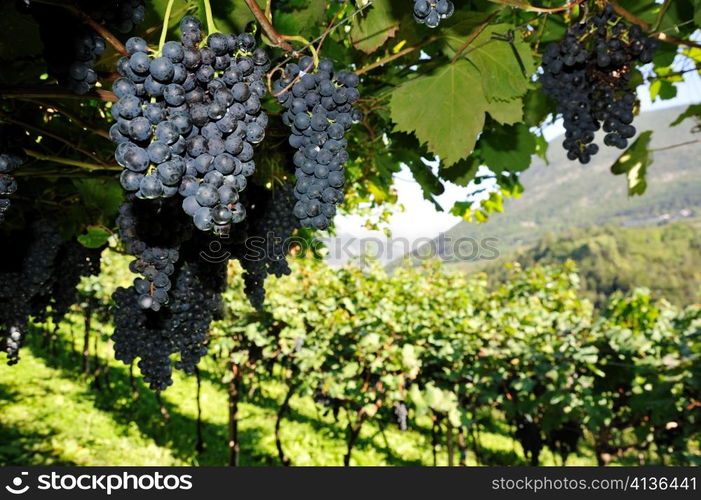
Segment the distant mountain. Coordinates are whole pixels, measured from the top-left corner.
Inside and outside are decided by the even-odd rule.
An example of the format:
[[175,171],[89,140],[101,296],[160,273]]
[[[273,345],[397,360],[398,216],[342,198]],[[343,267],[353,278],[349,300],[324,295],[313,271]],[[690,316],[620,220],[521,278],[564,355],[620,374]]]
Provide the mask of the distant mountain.
[[[441,258],[458,266],[472,269],[500,256],[507,256],[534,245],[547,234],[555,238],[573,228],[650,225],[701,214],[701,142],[668,149],[661,149],[674,145],[701,139],[701,134],[694,134],[692,130],[696,124],[693,120],[687,120],[676,127],[669,126],[686,109],[682,107],[644,113],[636,119],[638,131],[653,130],[652,148],[661,150],[654,152],[654,161],[647,171],[648,188],[643,196],[628,197],[625,176],[612,176],[609,169],[622,152],[606,147],[586,166],[567,160],[559,139],[551,144],[548,151],[549,165],[538,159],[521,177],[525,191],[521,198],[506,201],[503,214],[493,214],[485,224],[461,222],[434,240],[432,247],[437,250]],[[432,253],[429,248],[416,252],[423,256]],[[456,252],[456,241],[463,241]]]

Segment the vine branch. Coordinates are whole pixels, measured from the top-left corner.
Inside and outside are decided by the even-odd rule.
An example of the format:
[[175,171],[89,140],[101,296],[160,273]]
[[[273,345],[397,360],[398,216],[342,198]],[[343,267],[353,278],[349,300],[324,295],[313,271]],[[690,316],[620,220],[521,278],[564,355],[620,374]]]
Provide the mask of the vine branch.
[[33,99],[27,98],[26,101],[37,105],[44,108],[48,108],[52,109],[68,118],[71,121],[82,128],[90,131],[106,139],[110,140],[109,133],[105,130],[88,123],[72,112],[54,103],[49,104],[45,102]]
[[83,22],[88,25],[107,41],[119,53],[124,56],[126,56],[127,52],[125,47],[118,38],[114,35],[104,26],[97,22],[84,12],[74,6],[50,0],[32,0],[37,3],[63,8],[72,14],[77,17]]
[[291,44],[287,42],[284,38],[273,26],[268,19],[263,11],[258,5],[255,0],[243,0],[249,8],[256,20],[261,26],[272,43],[287,52],[291,52],[294,50]]
[[13,123],[26,129],[31,130],[41,135],[49,137],[62,143],[90,158],[99,164],[106,165],[105,162],[96,155],[72,143],[68,140],[50,131],[13,118],[3,113],[0,113],[0,119],[9,123]]
[[[629,22],[639,26],[644,30],[649,32],[653,29],[652,25],[632,14],[615,1],[611,1],[608,3],[612,6],[616,13]],[[677,37],[669,36],[662,32],[655,32],[650,35],[659,40],[677,45],[682,45],[697,48],[701,48],[701,44],[690,40],[685,40]]]
[[46,89],[6,89],[0,88],[0,99],[5,98],[25,99],[40,98],[73,99],[82,100],[90,98],[108,102],[114,102],[118,101],[117,96],[111,92],[97,89],[83,95],[78,95],[70,91],[58,88]]
[[212,34],[218,31],[214,22],[214,20],[210,0],[204,0],[204,4],[206,20],[209,34]]
[[669,7],[671,3],[671,0],[665,0],[662,6],[661,7],[655,22],[654,29],[655,31],[659,30],[660,27],[663,19],[666,14]]
[[[530,5],[527,7],[521,7],[523,10],[540,13],[556,13],[565,11],[570,10],[574,8],[584,2],[586,0],[574,0],[561,7],[550,8],[540,7]],[[500,3],[506,3],[504,2],[497,2]]]
[[117,165],[99,165],[51,155],[47,155],[30,149],[23,149],[26,155],[43,161],[47,161],[55,163],[73,166],[92,171],[109,170],[120,171],[122,168]]
[[393,61],[406,55],[414,51],[422,48],[436,40],[436,37],[431,37],[416,45],[408,47],[396,53],[381,59],[375,62],[357,70],[355,73],[358,75],[361,75],[383,65]]
[[701,142],[701,139],[694,139],[696,140],[692,140],[672,145],[653,149],[650,149],[650,152],[657,152],[669,150],[689,145],[696,144],[700,142]]

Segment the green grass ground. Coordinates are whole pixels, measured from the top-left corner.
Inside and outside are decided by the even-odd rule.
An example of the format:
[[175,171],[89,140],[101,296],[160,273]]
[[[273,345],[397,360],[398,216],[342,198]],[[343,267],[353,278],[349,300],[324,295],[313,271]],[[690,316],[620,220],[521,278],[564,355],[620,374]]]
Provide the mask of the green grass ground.
[[[83,465],[225,465],[228,459],[227,438],[227,397],[224,385],[206,367],[215,361],[209,360],[203,365],[202,394],[204,451],[196,452],[196,378],[177,374],[175,384],[161,395],[170,418],[164,419],[155,395],[136,377],[138,397],[134,398],[129,380],[129,368],[112,359],[109,344],[102,340],[99,349],[101,364],[108,360],[109,388],[90,377],[81,375],[80,356],[69,340],[71,328],[82,338],[82,325],[66,323],[61,328],[62,347],[52,350],[41,346],[41,331],[32,332],[32,340],[24,347],[20,363],[12,367],[0,364],[0,465],[70,464]],[[294,465],[342,465],[345,452],[345,419],[342,412],[337,423],[331,415],[324,416],[310,397],[294,397],[281,431],[283,446]],[[352,465],[431,465],[433,461],[429,427],[419,419],[419,425],[403,433],[393,425],[381,430],[373,421],[366,424],[352,456]],[[284,385],[270,380],[261,395],[248,399],[240,408],[241,465],[279,465],[274,436],[275,413],[284,395]],[[508,429],[496,422],[494,432],[481,432],[480,447],[483,462],[492,465],[525,464],[520,446],[507,436]],[[595,464],[592,453],[583,447],[579,456],[569,458],[568,464]],[[546,449],[541,457],[542,465],[560,464]],[[447,465],[446,447],[438,447],[438,465]],[[474,453],[469,452],[468,464],[476,464]]]

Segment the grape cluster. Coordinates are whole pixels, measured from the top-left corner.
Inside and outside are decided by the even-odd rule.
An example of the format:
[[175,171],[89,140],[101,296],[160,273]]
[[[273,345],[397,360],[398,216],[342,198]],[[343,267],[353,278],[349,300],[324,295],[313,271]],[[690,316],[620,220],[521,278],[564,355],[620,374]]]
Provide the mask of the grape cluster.
[[[65,86],[78,95],[83,95],[92,90],[99,79],[95,69],[96,63],[106,50],[105,40],[93,29],[83,24],[81,19],[61,6],[30,2],[26,10],[37,20],[41,38],[44,45],[44,55],[49,73]],[[96,22],[122,33],[126,33],[143,20],[145,15],[145,8],[143,0],[104,0],[100,1],[86,0],[79,4],[82,11],[86,12]]]
[[17,191],[17,183],[15,177],[10,174],[24,164],[24,158],[18,155],[10,153],[0,153],[0,223],[4,222],[5,214],[10,206],[10,200],[7,196],[11,195]]
[[[221,287],[220,282],[212,289],[212,282],[205,277],[211,270],[195,262],[185,262],[176,273],[171,302],[169,309],[156,313],[140,308],[134,299],[137,292],[133,286],[127,289],[119,288],[113,296],[116,304],[115,313],[115,329],[112,337],[115,347],[115,358],[129,365],[139,357],[138,366],[145,380],[153,390],[163,390],[172,385],[172,371],[171,354],[180,353],[180,360],[175,363],[175,367],[189,373],[193,373],[196,365],[207,352],[206,342],[207,332],[221,301]],[[225,270],[220,265],[218,274]]]
[[638,26],[630,26],[616,16],[611,6],[607,4],[605,8],[585,22],[575,24],[569,28],[563,40],[548,45],[543,56],[543,73],[540,79],[545,93],[557,101],[558,111],[563,117],[566,134],[563,146],[568,152],[568,158],[586,164],[600,149],[594,142],[596,130],[604,129],[604,144],[624,150],[637,132],[633,124],[636,99],[630,80],[635,63],[650,63],[659,42],[645,36]]
[[403,402],[399,402],[394,404],[393,412],[397,420],[398,427],[402,431],[407,431],[407,423],[408,411],[405,404]]
[[251,304],[257,309],[262,309],[265,297],[265,280],[268,275],[280,277],[291,273],[286,257],[288,250],[289,239],[294,231],[300,226],[300,221],[293,215],[293,208],[295,204],[294,188],[290,183],[286,183],[281,186],[276,187],[274,191],[263,190],[254,203],[256,210],[249,216],[248,223],[246,244],[235,248],[233,254],[237,257],[245,271],[243,275],[244,285],[244,290]]
[[130,270],[143,276],[134,280],[134,288],[138,294],[138,305],[143,309],[160,310],[169,300],[169,291],[172,285],[170,278],[180,257],[179,249],[183,241],[191,237],[190,224],[185,221],[176,203],[161,202],[156,209],[151,205],[146,205],[143,201],[135,200],[121,205],[117,222],[120,237],[124,243],[126,252],[137,257],[130,265]]
[[81,9],[85,12],[93,19],[101,23],[106,25],[111,29],[123,34],[129,33],[139,24],[145,19],[145,6],[143,0],[82,0],[80,3]]
[[49,291],[52,280],[56,279],[56,257],[60,251],[61,239],[55,225],[45,220],[36,220],[25,234],[2,235],[4,241],[15,241],[24,243],[23,247],[6,245],[0,245],[3,268],[0,272],[0,351],[7,353],[9,365],[15,364],[19,359],[19,350],[27,330],[29,315],[38,315],[38,305],[44,305],[45,301],[36,299]]
[[344,165],[349,158],[345,134],[363,115],[352,106],[359,98],[359,76],[347,71],[334,71],[333,63],[328,60],[322,60],[313,72],[314,63],[311,58],[304,56],[296,63],[287,64],[281,79],[274,83],[273,89],[280,103],[284,105],[283,122],[291,128],[290,145],[297,150],[292,158],[296,167],[295,175],[297,179],[295,194],[298,200],[294,208],[294,214],[300,219],[302,227],[312,227],[323,230],[328,228],[336,212],[336,207],[343,199]]
[[56,259],[61,267],[61,273],[54,281],[49,294],[51,309],[51,316],[55,324],[64,318],[71,306],[78,301],[78,286],[82,277],[98,275],[100,271],[101,254],[104,248],[87,248],[75,240],[71,240],[62,245]]
[[228,232],[231,225],[243,221],[246,215],[245,207],[239,201],[239,193],[247,186],[247,178],[254,173],[253,147],[264,139],[268,118],[261,108],[261,100],[266,94],[265,74],[269,67],[269,60],[264,50],[255,48],[255,39],[249,32],[236,36],[217,33],[210,36],[205,47],[199,46],[203,36],[200,21],[187,16],[181,21],[182,42],[169,41],[164,45],[161,57],[153,59],[148,56],[148,46],[142,39],[132,38],[126,43],[130,56],[119,60],[118,71],[123,77],[114,82],[113,90],[120,99],[113,107],[112,113],[116,121],[110,132],[112,139],[118,144],[115,156],[118,163],[124,167],[121,177],[122,187],[142,199],[166,198],[181,194],[183,211],[193,218],[195,226],[202,231]]
[[73,52],[74,58],[72,63],[68,67],[65,76],[65,83],[71,91],[79,95],[83,95],[87,93],[94,87],[98,80],[98,76],[94,69],[97,61],[104,52],[106,48],[104,39],[91,29],[82,27],[73,36]]
[[19,358],[19,349],[26,335],[30,315],[39,322],[46,318],[48,309],[54,321],[60,321],[77,299],[77,287],[81,277],[99,273],[100,249],[87,249],[75,240],[64,241],[59,234],[58,227],[55,221],[43,218],[37,213],[28,213],[33,221],[30,227],[12,230],[6,229],[0,232],[0,241],[13,243],[0,246],[0,351],[7,354],[9,364],[15,364]]
[[414,0],[413,15],[416,22],[424,24],[430,28],[435,28],[439,26],[441,19],[445,19],[451,16],[454,12],[454,4],[449,0]]

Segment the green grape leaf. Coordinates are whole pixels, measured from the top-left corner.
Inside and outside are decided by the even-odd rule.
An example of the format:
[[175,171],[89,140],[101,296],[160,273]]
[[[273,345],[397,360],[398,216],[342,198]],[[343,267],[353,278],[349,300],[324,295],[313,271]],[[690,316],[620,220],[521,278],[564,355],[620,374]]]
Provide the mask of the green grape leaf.
[[395,130],[414,133],[421,143],[427,144],[428,150],[440,156],[445,166],[449,166],[468,156],[474,147],[477,137],[484,125],[488,104],[481,90],[481,80],[479,72],[468,61],[460,60],[453,64],[446,65],[433,75],[416,78],[400,85],[392,94],[390,104],[392,120],[396,123]]
[[467,186],[474,178],[480,166],[480,160],[474,155],[472,155],[466,159],[461,160],[449,167],[445,167],[441,166],[439,173],[442,178],[460,186]]
[[351,31],[351,40],[356,48],[368,54],[373,52],[383,45],[388,39],[394,36],[399,29],[400,25],[399,19],[393,16],[393,12],[391,0],[376,0],[364,16],[358,16],[354,19]]
[[78,242],[82,244],[84,247],[91,248],[99,248],[105,245],[111,235],[111,232],[103,226],[94,225],[87,227],[85,232],[77,237]]
[[658,79],[651,83],[650,88],[650,96],[652,101],[658,98],[658,97],[663,100],[667,100],[676,97],[677,93],[677,89],[674,84],[666,80]]
[[316,36],[320,24],[324,17],[326,9],[326,0],[295,0],[288,3],[286,7],[275,11],[273,18],[275,23],[275,27],[280,33],[288,35],[296,35],[310,32]]
[[679,125],[689,118],[701,119],[701,104],[694,104],[696,105],[691,105],[672,122],[670,126],[674,127]]
[[646,131],[642,133],[618,159],[611,168],[611,172],[615,175],[621,175],[625,174],[627,178],[629,196],[640,195],[644,194],[647,188],[646,175],[647,169],[653,160],[653,156],[649,149],[652,135],[652,131]]
[[81,179],[79,180],[74,180],[73,183],[81,198],[82,203],[89,212],[94,212],[101,220],[106,221],[113,217],[117,212],[123,198],[123,192],[119,183],[98,179]]
[[[530,46],[515,35],[513,43],[501,39],[514,27],[508,24],[491,25],[483,30],[464,52],[463,56],[475,64],[481,75],[485,94],[488,100],[508,100],[523,96],[531,86],[530,77],[536,69]],[[455,51],[460,49],[452,46]]]
[[523,101],[520,99],[512,99],[514,100],[503,101],[495,100],[489,103],[488,107],[488,111],[491,117],[500,123],[506,125],[512,125],[523,121]]
[[502,171],[518,172],[526,170],[530,166],[532,157],[536,152],[536,138],[524,124],[514,126],[506,126],[484,133],[479,142],[482,156],[486,164],[493,172],[498,173]]

